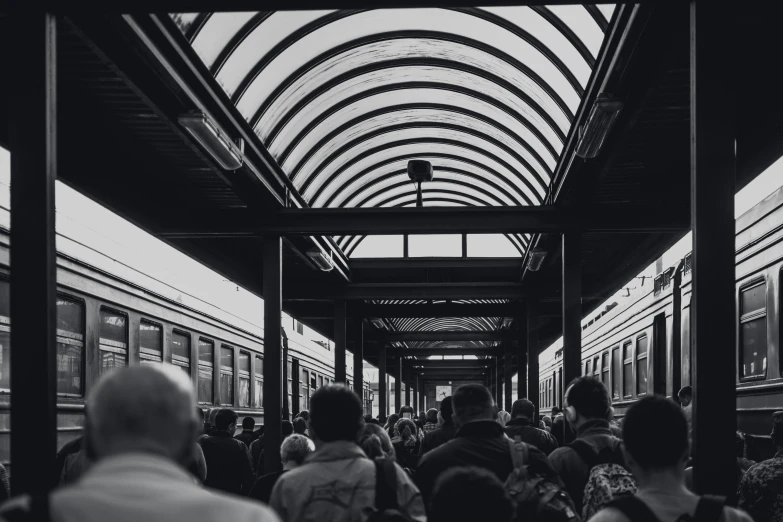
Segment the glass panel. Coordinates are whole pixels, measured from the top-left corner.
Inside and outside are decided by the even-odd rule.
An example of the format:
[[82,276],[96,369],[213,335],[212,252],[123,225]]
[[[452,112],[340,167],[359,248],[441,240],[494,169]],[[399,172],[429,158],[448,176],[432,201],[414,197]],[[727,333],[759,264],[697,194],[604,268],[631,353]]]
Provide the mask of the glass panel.
[[612,399],[620,399],[620,357],[619,348],[615,348],[612,352]]
[[220,360],[221,370],[227,370],[233,372],[234,366],[233,362],[234,360],[234,349],[231,347],[222,344],[220,351]]
[[600,380],[600,360],[599,356],[595,356],[593,360],[593,370],[594,374],[593,375],[595,378]]
[[545,7],[563,21],[579,38],[590,51],[593,57],[597,57],[604,38],[604,33],[586,9],[581,5],[558,6],[554,5]]
[[591,375],[591,370],[592,366],[591,365],[591,361],[588,359],[586,362],[586,375]]
[[100,376],[115,368],[125,367],[127,364],[127,355],[108,351],[101,350],[100,354],[101,362]]
[[249,408],[250,404],[250,378],[239,377],[239,407]]
[[[480,201],[487,206],[517,205],[518,203],[502,197],[498,197],[493,188],[476,179],[459,175],[440,176],[434,181],[428,182],[424,187],[431,192],[440,191],[444,192],[455,191],[463,195]],[[384,183],[379,183],[379,187],[372,189],[372,193],[362,201],[361,207],[373,207],[381,205],[391,198],[397,198],[405,195],[416,198],[416,186],[408,180],[407,182],[402,179],[403,175],[398,175],[396,186],[383,189]],[[452,183],[442,178],[462,178],[462,183]]]
[[5,391],[10,391],[11,352],[10,332],[5,326],[0,329],[0,390]]
[[198,399],[200,403],[212,404],[214,394],[213,379],[214,369],[213,371],[214,357],[214,344],[210,341],[199,339],[198,346],[199,367],[198,370]]
[[221,405],[232,406],[234,402],[234,390],[233,373],[228,373],[221,370],[220,377],[220,395]]
[[521,257],[522,254],[517,250],[508,238],[502,234],[469,234],[467,237],[467,257],[499,257],[508,258]]
[[648,370],[647,357],[646,355],[637,360],[637,395],[645,395],[647,392]]
[[57,390],[58,394],[77,395],[82,395],[83,376],[84,326],[84,308],[81,303],[58,297],[57,302]]
[[610,21],[612,16],[615,9],[615,4],[597,4],[596,6],[603,14],[607,21]]
[[189,368],[191,355],[190,352],[190,336],[174,331],[173,330],[171,338],[172,360],[173,363]]
[[[446,85],[464,88],[486,96],[502,104],[519,118],[527,118],[530,113],[540,110],[509,90],[485,78],[462,70],[424,65],[416,65],[377,70],[351,78],[328,90],[311,101],[287,121],[270,145],[270,151],[277,155],[288,147],[301,131],[320,117],[351,97],[371,89],[384,88],[391,90],[394,86],[410,82],[423,83],[432,83],[434,88],[440,85]],[[564,133],[568,131],[570,124],[568,116],[559,109],[551,113],[557,127]],[[267,121],[272,118],[262,118],[258,127],[262,129],[269,125],[277,125],[278,121]],[[286,112],[275,115],[289,117]],[[553,106],[555,102],[548,97]],[[393,97],[393,93],[386,94]]]
[[259,356],[256,356],[256,358],[255,375],[261,377],[263,376],[263,358]]
[[740,338],[741,342],[742,364],[741,378],[745,379],[752,378],[763,377],[766,375],[767,353],[767,323],[766,316],[741,323],[741,334]]
[[255,381],[255,385],[254,404],[255,408],[263,408],[263,380],[256,377]]
[[400,235],[398,236],[366,236],[351,254],[350,258],[399,258],[403,256],[404,244],[403,246],[404,237]]
[[462,236],[454,234],[450,235],[446,234],[434,234],[430,235],[409,235],[409,257],[461,257],[462,253]]
[[[287,78],[302,65],[329,49],[344,43],[376,33],[411,30],[431,31],[434,27],[445,32],[450,32],[482,42],[511,56],[524,56],[526,65],[562,96],[573,113],[579,104],[578,95],[567,79],[548,58],[531,44],[497,25],[463,13],[438,9],[417,9],[414,15],[409,11],[378,9],[343,18],[305,36],[284,51],[257,76],[237,106],[245,117],[251,116],[263,101],[269,97],[282,79]],[[495,59],[496,64],[481,51],[470,47],[459,49],[459,44],[445,40],[420,40],[408,50],[396,40],[379,42],[376,46],[386,50],[391,56],[375,56],[375,61],[424,53],[428,56],[439,55],[441,50],[431,48],[439,43],[459,56],[444,55],[454,60],[464,60],[463,63],[478,62],[477,66],[493,69],[492,65],[499,69],[501,65],[516,72],[516,81],[519,82],[520,72],[507,63]],[[295,92],[301,89],[300,85],[316,85],[324,82],[342,71],[337,65],[348,66],[348,71],[369,61],[369,56],[356,56],[357,50],[351,49],[338,58],[323,60],[301,76],[291,90]],[[291,107],[300,99],[287,91],[279,97],[281,104]],[[541,89],[531,81],[530,86],[524,85],[525,90]],[[265,31],[266,22],[257,31]],[[585,76],[582,86],[588,80]]]
[[8,281],[0,279],[0,323],[5,324],[10,324],[10,286]]
[[632,365],[633,361],[630,341],[623,346],[624,367],[623,365],[623,389],[624,397],[631,397],[633,392],[633,369]]
[[[211,68],[220,54],[234,36],[256,13],[252,12],[231,12],[227,13],[211,13],[209,18],[199,32],[192,45],[195,50],[207,67]],[[250,67],[250,63],[246,63],[245,67]]]
[[[544,169],[536,167],[537,163],[535,159],[530,164],[538,170],[535,178],[523,163],[501,149],[480,149],[498,154],[494,157],[465,148],[458,144],[426,142],[400,145],[380,150],[349,164],[353,157],[353,150],[328,163],[304,192],[304,197],[308,200],[312,199],[316,207],[324,206],[335,193],[339,193],[343,186],[365,179],[372,183],[378,175],[406,171],[408,160],[413,158],[430,161],[434,165],[437,179],[439,168],[455,171],[465,171],[496,182],[501,181],[511,194],[516,194],[515,198],[537,202],[541,200],[539,187],[543,184],[537,178],[549,182],[549,175]],[[305,178],[302,175],[293,180],[299,189]],[[525,150],[516,145],[516,151],[524,158]],[[345,199],[349,197],[354,190],[346,191]],[[528,179],[532,189],[522,179]],[[327,181],[336,172],[334,179]],[[323,185],[323,191],[318,193]]]
[[602,381],[604,385],[608,388],[610,383],[609,382],[609,353],[605,351],[602,355]]
[[250,354],[246,352],[240,351],[239,354],[239,361],[238,368],[240,372],[247,372],[249,375],[250,369]]
[[766,286],[764,283],[742,290],[741,295],[741,309],[743,315],[759,310],[766,310]]
[[[466,109],[482,115],[489,120],[508,130],[515,141],[524,142],[523,135],[531,133],[527,126],[499,108],[484,101],[462,93],[442,90],[417,88],[377,94],[359,100],[347,107],[333,113],[299,141],[282,163],[282,168],[287,172],[293,172],[302,160],[320,141],[337,128],[371,112],[386,108],[391,110],[402,104],[442,104],[461,109]],[[562,142],[557,133],[543,121],[537,120],[535,112],[526,115],[557,153],[562,149]],[[283,149],[272,150],[278,158]],[[504,134],[500,130],[496,129],[493,134]],[[470,117],[462,116],[458,119],[464,121]],[[388,114],[394,115],[394,111]]]
[[146,356],[153,356],[157,361],[162,361],[162,330],[160,326],[142,321],[140,324],[139,337],[140,354],[143,359]]
[[636,351],[637,358],[647,354],[648,348],[648,340],[647,335],[637,338],[637,353]]
[[[485,206],[484,202],[463,194],[455,194],[451,192],[433,191],[423,189],[423,201],[425,206],[448,206],[454,204],[462,206]],[[378,206],[386,208],[395,207],[412,206],[416,206],[416,196],[411,194],[407,194],[388,200],[383,200],[378,203]]]
[[105,309],[100,309],[100,343],[127,349],[127,321],[125,316]]

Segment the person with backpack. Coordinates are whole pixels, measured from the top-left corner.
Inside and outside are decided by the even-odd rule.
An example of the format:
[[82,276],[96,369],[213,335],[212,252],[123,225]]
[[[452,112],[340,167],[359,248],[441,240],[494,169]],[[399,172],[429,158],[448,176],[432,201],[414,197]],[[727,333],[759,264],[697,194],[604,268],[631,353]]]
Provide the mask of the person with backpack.
[[308,520],[321,520],[333,522],[371,522],[375,520],[412,520],[427,521],[421,494],[403,469],[391,459],[370,460],[357,443],[364,429],[363,408],[360,397],[343,385],[328,385],[318,389],[311,397],[310,406],[309,434],[315,445],[315,451],[309,455],[303,464],[281,475],[272,491],[270,504],[284,522]]
[[661,396],[648,396],[638,401],[629,408],[623,423],[623,437],[625,449],[625,461],[635,476],[639,491],[634,495],[617,498],[591,518],[589,522],[675,522],[679,520],[690,520],[694,522],[751,522],[751,518],[744,512],[724,505],[725,499],[721,497],[698,496],[688,490],[685,485],[684,471],[689,454],[688,427],[686,417],[676,403]]
[[[453,439],[438,447],[424,454],[419,463],[416,476],[416,482],[426,502],[431,498],[437,478],[444,472],[455,467],[473,466],[489,470],[503,483],[515,469],[512,441],[504,434],[503,427],[495,420],[496,412],[492,395],[487,388],[479,384],[466,384],[458,388],[452,397],[452,404],[457,432]],[[546,456],[538,449],[520,442],[527,454],[524,464],[527,476],[539,478],[562,488],[562,484]]]
[[480,521],[503,522],[512,522],[514,513],[514,505],[502,482],[492,473],[488,470],[476,467],[456,467],[445,472],[437,479],[430,504],[428,522]]
[[566,488],[578,511],[584,519],[588,518],[614,497],[635,492],[636,488],[632,475],[623,467],[623,456],[620,440],[612,434],[609,423],[612,413],[609,396],[606,388],[600,380],[589,376],[576,378],[566,391],[564,416],[567,422],[575,428],[577,438],[573,442],[555,450],[549,456],[551,463],[565,484]]

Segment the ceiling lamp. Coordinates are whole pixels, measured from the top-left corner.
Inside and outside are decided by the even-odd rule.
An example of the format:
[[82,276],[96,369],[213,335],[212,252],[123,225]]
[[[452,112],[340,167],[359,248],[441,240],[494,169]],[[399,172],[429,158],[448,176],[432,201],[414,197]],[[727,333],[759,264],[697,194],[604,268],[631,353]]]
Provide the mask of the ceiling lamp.
[[227,170],[237,170],[243,165],[243,154],[241,149],[213,122],[203,112],[191,112],[179,116],[178,121],[199,144],[204,148],[221,167]]
[[334,268],[334,264],[331,255],[331,250],[330,252],[330,256],[326,256],[323,251],[317,248],[314,248],[307,251],[307,255],[317,268],[325,272],[329,272]]
[[575,150],[576,155],[585,159],[595,158],[599,154],[606,139],[612,129],[617,117],[623,106],[622,102],[602,93],[597,98],[591,110],[586,123],[579,130],[579,139]]
[[546,250],[535,249],[530,251],[530,254],[528,258],[527,269],[534,272],[539,270],[547,254]]
[[434,177],[432,165],[429,161],[423,160],[409,160],[407,167],[408,174],[411,180],[417,183],[417,207],[423,207],[423,198],[421,184],[426,181],[432,181]]

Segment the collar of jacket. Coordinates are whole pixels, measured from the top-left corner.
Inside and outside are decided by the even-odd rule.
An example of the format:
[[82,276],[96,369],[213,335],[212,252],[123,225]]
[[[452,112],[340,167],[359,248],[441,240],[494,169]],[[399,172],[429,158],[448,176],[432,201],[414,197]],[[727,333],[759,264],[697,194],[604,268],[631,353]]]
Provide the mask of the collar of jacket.
[[493,420],[483,420],[479,421],[474,421],[463,425],[457,430],[456,437],[483,437],[490,438],[499,437],[504,435],[503,427],[500,424]]
[[519,417],[510,420],[505,426],[525,426],[534,427],[533,422],[529,419],[523,417]]
[[337,460],[360,458],[367,458],[365,454],[362,450],[356,443],[347,441],[334,441],[325,443],[314,452],[306,457],[306,462],[325,462]]
[[608,435],[612,436],[613,434],[610,428],[609,421],[597,419],[595,420],[587,421],[577,429],[577,438],[593,435]]
[[226,431],[220,430],[213,430],[210,434],[210,436],[217,437],[232,437],[234,436],[230,433]]
[[93,484],[97,485],[104,484],[107,478],[121,477],[129,473],[137,472],[164,477],[168,480],[189,483],[194,483],[192,476],[183,468],[168,458],[148,453],[135,452],[102,458],[88,470],[81,482],[85,485]]

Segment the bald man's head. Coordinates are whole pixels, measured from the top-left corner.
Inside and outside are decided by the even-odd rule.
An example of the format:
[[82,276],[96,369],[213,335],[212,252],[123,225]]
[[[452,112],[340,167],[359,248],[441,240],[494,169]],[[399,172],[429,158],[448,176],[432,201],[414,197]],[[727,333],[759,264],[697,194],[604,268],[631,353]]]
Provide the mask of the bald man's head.
[[167,364],[147,364],[114,370],[99,381],[88,398],[87,407],[87,432],[91,446],[97,458],[116,454],[140,451],[161,454],[182,463],[191,452],[199,424],[195,411],[196,404],[190,379],[178,368]]

